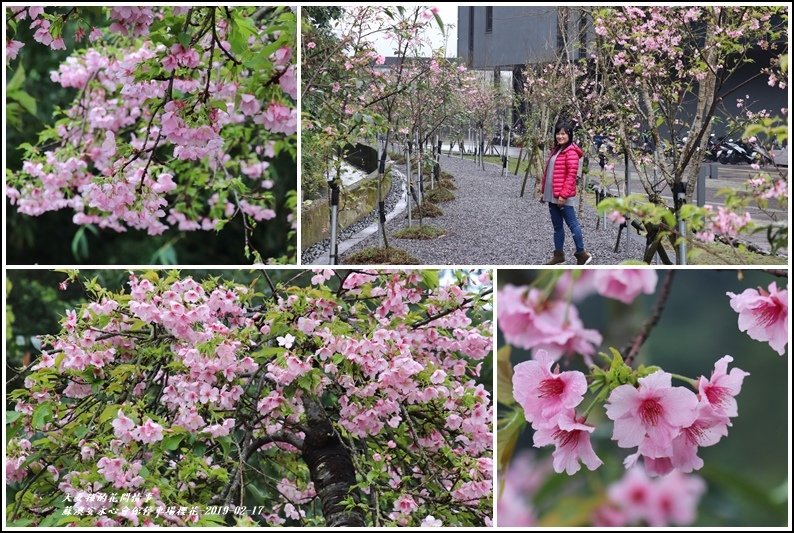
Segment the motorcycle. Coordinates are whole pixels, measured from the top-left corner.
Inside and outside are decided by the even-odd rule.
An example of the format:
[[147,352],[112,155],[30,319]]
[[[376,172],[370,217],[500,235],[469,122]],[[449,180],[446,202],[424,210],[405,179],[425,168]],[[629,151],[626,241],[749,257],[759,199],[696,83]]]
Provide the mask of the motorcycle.
[[764,148],[760,145],[754,137],[749,139],[748,143],[752,150],[751,155],[753,158],[753,162],[757,163],[762,166],[769,165],[775,165],[774,157]]
[[732,137],[723,142],[723,149],[718,155],[717,161],[722,164],[735,164],[746,163],[750,164],[756,161],[753,156],[741,141],[735,141]]

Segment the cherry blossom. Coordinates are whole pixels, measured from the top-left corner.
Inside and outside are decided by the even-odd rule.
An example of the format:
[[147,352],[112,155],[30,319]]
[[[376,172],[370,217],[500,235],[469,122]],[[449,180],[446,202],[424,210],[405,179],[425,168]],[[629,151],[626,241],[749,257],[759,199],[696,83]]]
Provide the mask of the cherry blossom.
[[614,423],[613,438],[621,448],[629,448],[642,445],[647,455],[651,457],[667,456],[672,447],[672,442],[681,429],[692,424],[697,416],[697,398],[694,393],[682,387],[672,387],[670,374],[660,371],[639,379],[639,387],[628,385],[621,385],[612,391],[606,403],[606,414]]
[[[85,49],[73,52],[49,77],[62,87],[78,89],[74,102],[63,106],[63,117],[40,133],[41,145],[26,151],[22,168],[10,173],[6,195],[20,213],[33,216],[64,209],[74,211],[73,223],[119,232],[135,229],[157,236],[172,228],[184,231],[217,231],[236,216],[244,220],[246,255],[263,263],[250,239],[257,226],[278,217],[282,200],[275,195],[276,167],[253,178],[244,177],[233,187],[228,186],[254,156],[269,167],[271,161],[293,156],[297,119],[295,107],[296,85],[289,27],[274,33],[269,28],[294,16],[288,8],[277,8],[252,22],[253,8],[237,7],[216,14],[217,7],[122,7],[102,8],[76,7],[56,20],[48,15],[32,19],[33,39],[55,50],[67,48],[62,34],[74,19],[80,24],[76,42],[85,34],[83,10],[96,10],[108,16],[113,38],[105,42],[102,28],[91,27]],[[275,42],[279,43],[278,64],[252,66],[247,54],[260,52]],[[243,51],[236,38],[240,19],[246,21],[247,42]],[[7,39],[7,58],[16,58],[23,43]],[[245,132],[247,141],[243,147],[233,141]],[[163,20],[171,21],[167,26],[153,24]]]
[[[377,490],[389,524],[434,525],[462,522],[482,523],[492,504],[492,410],[489,391],[475,380],[492,348],[490,320],[474,324],[470,307],[490,295],[490,285],[433,286],[418,271],[367,271],[331,276],[318,285],[310,285],[311,270],[297,274],[306,282],[291,286],[258,287],[209,278],[198,280],[171,272],[133,273],[122,291],[105,290],[67,315],[59,333],[46,338],[40,362],[15,406],[18,436],[10,440],[6,468],[10,483],[33,479],[24,461],[30,454],[21,438],[63,424],[94,400],[99,389],[111,407],[99,412],[104,422],[91,424],[92,411],[84,413],[92,435],[75,434],[68,423],[64,434],[75,443],[63,454],[46,458],[58,474],[57,491],[71,496],[96,491],[93,480],[118,490],[149,492],[159,501],[158,487],[181,505],[189,494],[204,491],[221,503],[237,476],[232,474],[244,453],[257,469],[257,461],[269,461],[283,476],[262,488],[273,501],[273,510],[261,523],[285,524],[304,519],[315,498],[328,498],[328,488],[311,473],[318,435],[317,416],[347,443],[366,443],[366,451],[349,455],[351,478],[370,475],[367,490]],[[189,525],[188,517],[151,516],[152,525]],[[84,513],[79,520],[87,525],[105,524],[98,516]],[[122,525],[134,525],[135,512],[113,517]],[[361,487],[346,481],[343,493],[362,494]],[[53,492],[51,471],[41,491]],[[422,308],[425,321],[403,308]],[[246,469],[243,474],[250,484],[257,472]],[[45,419],[35,414],[44,405],[50,412]],[[53,381],[35,379],[46,373]]]
[[730,298],[731,308],[739,314],[738,324],[740,330],[746,332],[752,339],[767,342],[780,355],[785,355],[788,338],[788,314],[787,289],[779,290],[777,284],[773,282],[768,286],[768,290],[761,289],[747,289],[738,295],[731,292],[727,293]]
[[539,351],[535,356],[534,360],[521,363],[515,366],[513,378],[513,395],[517,402],[523,407],[526,418],[534,427],[552,424],[557,416],[577,407],[581,402],[587,389],[587,384],[584,374],[577,371],[559,372],[559,367],[553,374],[550,369],[556,360],[544,351]]
[[582,423],[584,419],[577,419],[572,409],[561,413],[552,423],[539,427],[534,435],[534,446],[539,447],[554,444],[555,448],[553,455],[553,462],[554,470],[559,473],[563,472],[572,475],[580,470],[580,461],[586,465],[591,472],[604,463],[598,458],[593,449],[590,440],[590,435],[596,428]]
[[738,415],[738,409],[735,397],[740,393],[744,378],[750,374],[738,368],[733,368],[729,373],[727,370],[728,364],[733,362],[733,357],[726,355],[716,362],[711,377],[707,379],[701,375],[698,384],[698,392],[701,402],[707,404],[715,414],[726,417],[734,417]]

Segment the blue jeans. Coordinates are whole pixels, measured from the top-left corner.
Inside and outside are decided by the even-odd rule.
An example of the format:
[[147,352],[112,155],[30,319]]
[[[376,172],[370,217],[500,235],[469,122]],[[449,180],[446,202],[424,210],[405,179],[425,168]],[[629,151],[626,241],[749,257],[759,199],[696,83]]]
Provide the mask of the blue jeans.
[[549,202],[549,208],[552,222],[554,229],[554,243],[556,251],[564,251],[564,243],[565,235],[563,221],[567,224],[571,231],[576,248],[577,253],[584,251],[584,245],[582,233],[577,219],[575,210],[573,206],[569,205],[560,206],[556,204]]

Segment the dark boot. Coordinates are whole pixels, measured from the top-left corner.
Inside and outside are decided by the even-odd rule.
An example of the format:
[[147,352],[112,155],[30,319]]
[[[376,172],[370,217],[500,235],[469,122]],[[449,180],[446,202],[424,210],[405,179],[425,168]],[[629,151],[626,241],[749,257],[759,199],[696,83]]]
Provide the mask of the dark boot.
[[585,265],[589,264],[592,260],[592,255],[585,250],[574,254],[577,260],[577,265]]
[[553,253],[553,257],[545,264],[549,265],[553,265],[560,264],[565,262],[565,257],[564,252],[556,249]]

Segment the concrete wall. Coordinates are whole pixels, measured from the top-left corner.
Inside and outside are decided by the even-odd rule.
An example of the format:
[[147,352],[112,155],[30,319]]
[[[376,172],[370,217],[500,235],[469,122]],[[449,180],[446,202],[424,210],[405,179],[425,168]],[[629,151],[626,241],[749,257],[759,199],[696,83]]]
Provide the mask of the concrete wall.
[[[360,181],[342,191],[338,216],[340,229],[344,229],[359,221],[377,207],[378,197],[378,186],[377,170]],[[304,249],[319,241],[330,237],[330,209],[327,199],[321,199],[310,202],[304,202],[301,215],[301,245]],[[383,181],[383,196],[388,195],[391,185],[391,176],[388,172]]]

